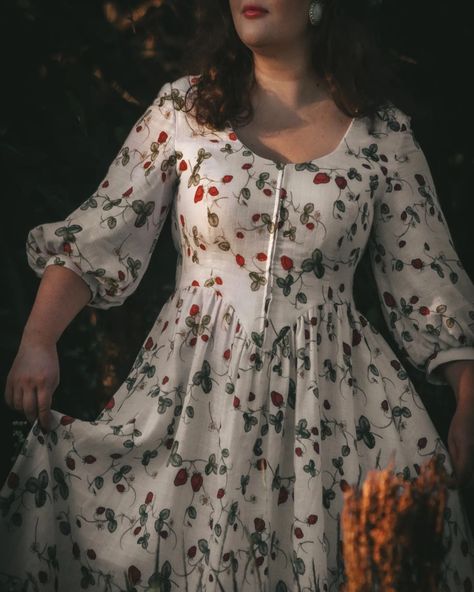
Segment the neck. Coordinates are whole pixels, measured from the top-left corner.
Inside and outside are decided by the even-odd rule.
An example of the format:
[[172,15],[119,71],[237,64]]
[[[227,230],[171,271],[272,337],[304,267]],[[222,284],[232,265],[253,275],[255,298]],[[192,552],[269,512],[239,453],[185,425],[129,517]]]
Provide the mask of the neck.
[[309,52],[296,49],[289,51],[282,52],[277,55],[269,51],[263,51],[259,50],[253,52],[255,82],[253,93],[256,100],[271,100],[272,96],[281,104],[293,109],[301,108],[306,104],[311,103],[329,96],[329,88],[327,82],[315,73],[310,60]]

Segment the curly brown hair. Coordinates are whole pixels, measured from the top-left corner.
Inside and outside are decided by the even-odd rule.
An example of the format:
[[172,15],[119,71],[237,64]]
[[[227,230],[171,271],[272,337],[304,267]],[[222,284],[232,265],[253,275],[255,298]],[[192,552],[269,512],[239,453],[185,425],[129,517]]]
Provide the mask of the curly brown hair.
[[[367,0],[325,0],[322,20],[314,30],[311,45],[312,65],[318,76],[327,80],[333,100],[344,113],[351,117],[374,116],[377,111],[391,103],[411,108],[412,99],[400,78],[397,59],[379,43],[373,24],[373,9]],[[250,101],[250,92],[255,82],[252,51],[242,42],[235,28],[228,0],[207,0],[203,2],[196,2],[194,10],[195,32],[188,41],[181,59],[181,68],[184,73],[196,76],[186,94],[186,104],[191,93],[193,102],[189,110],[193,108],[196,122],[221,131],[229,124],[246,124],[253,118],[253,108]]]

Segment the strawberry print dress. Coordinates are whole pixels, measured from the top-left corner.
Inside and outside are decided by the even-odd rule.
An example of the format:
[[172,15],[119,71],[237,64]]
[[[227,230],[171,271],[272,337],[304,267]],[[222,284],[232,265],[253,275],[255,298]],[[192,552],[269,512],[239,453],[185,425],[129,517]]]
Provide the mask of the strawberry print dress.
[[[451,459],[403,365],[375,327],[357,310],[353,297],[354,273],[367,248],[388,327],[413,366],[424,372],[429,384],[447,384],[436,367],[449,360],[474,359],[474,288],[454,248],[424,153],[414,136],[409,116],[392,103],[379,110],[373,122],[367,117],[355,117],[335,150],[306,163],[281,163],[260,156],[244,145],[230,125],[221,131],[199,125],[185,109],[185,92],[196,77],[187,75],[165,84],[134,126],[96,191],[63,220],[36,225],[28,234],[26,248],[29,265],[39,277],[48,265],[62,265],[79,274],[92,291],[89,306],[104,309],[120,305],[139,286],[169,210],[178,261],[175,287],[146,336],[127,377],[94,421],[84,421],[52,410],[54,423],[46,434],[35,421],[0,493],[0,582],[7,591],[196,592],[336,592],[344,581],[342,521],[343,493],[349,485],[361,485],[370,469],[384,469],[393,457],[396,471],[411,480],[432,455],[442,452],[447,473],[454,474]],[[474,541],[458,491],[449,489],[443,535],[447,546],[440,592],[470,592],[474,585]]]

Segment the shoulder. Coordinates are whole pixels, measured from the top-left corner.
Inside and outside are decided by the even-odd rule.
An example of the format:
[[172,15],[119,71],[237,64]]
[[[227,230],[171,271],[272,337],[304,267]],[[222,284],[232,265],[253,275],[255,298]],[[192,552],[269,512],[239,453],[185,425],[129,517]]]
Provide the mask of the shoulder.
[[177,116],[177,112],[183,112],[187,106],[189,99],[187,92],[190,90],[199,77],[195,75],[187,74],[173,80],[165,82],[159,89],[153,100],[153,104],[159,108],[162,112],[166,112],[167,116]]
[[369,142],[377,146],[378,152],[386,155],[394,153],[404,153],[414,145],[419,146],[414,134],[411,122],[412,116],[392,102],[389,102],[384,105],[379,107],[371,116],[366,116],[366,129]]
[[[162,103],[167,100],[171,100],[175,103],[178,97],[184,97],[186,93],[199,78],[195,75],[187,74],[173,80],[165,82],[159,89],[155,97],[154,102],[158,102]],[[175,104],[174,107],[176,108],[179,105]]]
[[185,92],[199,79],[199,75],[186,74],[174,80],[169,83],[171,88],[179,90],[181,92]]
[[394,139],[403,133],[411,130],[411,116],[391,101],[379,107],[374,113],[372,118],[369,118],[368,129],[368,133],[376,137],[388,137]]

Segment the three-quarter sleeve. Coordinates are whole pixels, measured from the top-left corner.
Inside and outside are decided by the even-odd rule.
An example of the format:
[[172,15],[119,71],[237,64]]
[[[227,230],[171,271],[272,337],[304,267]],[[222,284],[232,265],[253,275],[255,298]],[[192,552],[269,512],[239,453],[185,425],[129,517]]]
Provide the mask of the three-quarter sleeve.
[[425,374],[426,380],[432,384],[448,384],[437,368],[443,362],[466,359],[474,360],[474,287],[455,250],[451,234],[439,202],[432,176],[426,157],[413,132],[410,116],[398,109],[399,129],[392,132],[381,162],[386,179],[385,190],[374,203],[374,216],[368,245],[371,265],[378,290],[384,317],[395,340],[410,363]]
[[40,224],[29,231],[26,246],[28,264],[40,278],[48,265],[59,265],[69,268],[80,276],[90,288],[91,296],[88,306],[104,309],[120,305],[134,292],[147,268],[153,250],[172,203],[177,183],[177,174],[175,144],[176,118],[172,94],[172,85],[168,82],[163,85],[155,98],[136,122],[94,193],[89,197],[63,220]]

